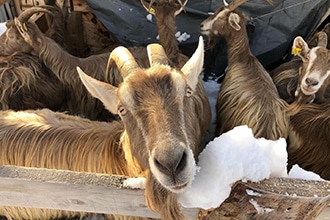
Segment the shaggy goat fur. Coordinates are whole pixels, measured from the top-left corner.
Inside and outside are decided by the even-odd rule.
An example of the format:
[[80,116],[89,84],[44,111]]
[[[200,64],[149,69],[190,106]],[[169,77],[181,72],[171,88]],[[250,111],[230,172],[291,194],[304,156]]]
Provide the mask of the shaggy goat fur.
[[65,109],[65,104],[66,90],[62,84],[40,61],[38,57],[22,52],[16,52],[11,55],[0,57],[0,78],[1,82],[0,91],[0,109],[3,110],[11,109],[16,110],[48,108],[57,111]]
[[[118,174],[135,177],[143,175],[141,168],[133,161],[129,161],[131,157],[121,144],[121,138],[124,139],[125,135],[122,123],[114,121],[113,123],[92,121],[75,116],[71,116],[61,113],[53,112],[47,109],[40,110],[29,110],[17,112],[10,110],[0,112],[0,148],[1,154],[0,163],[3,165],[10,165],[45,168],[112,174]],[[82,213],[57,210],[46,210],[11,207],[0,207],[0,215],[7,217],[9,220],[14,219],[54,219],[66,216],[66,217],[83,216],[89,213]]]
[[216,107],[216,136],[230,130],[239,125],[246,125],[252,129],[255,137],[263,137],[272,140],[276,140],[282,137],[286,138],[288,134],[288,118],[286,112],[287,105],[279,96],[276,88],[270,76],[256,58],[251,52],[249,47],[249,43],[245,26],[245,20],[243,14],[237,11],[232,12],[228,8],[223,7],[201,23],[201,32],[208,35],[210,42],[214,42],[218,37],[224,37],[227,43],[228,51],[228,60],[229,62],[228,69],[218,95]]
[[290,125],[288,141],[288,164],[289,168],[296,164],[297,164],[304,169],[318,174],[325,179],[330,180],[330,146],[329,148],[330,139],[329,135],[330,129],[330,103],[316,104],[317,103],[306,104],[298,104],[294,102],[291,108],[295,109],[290,118]]

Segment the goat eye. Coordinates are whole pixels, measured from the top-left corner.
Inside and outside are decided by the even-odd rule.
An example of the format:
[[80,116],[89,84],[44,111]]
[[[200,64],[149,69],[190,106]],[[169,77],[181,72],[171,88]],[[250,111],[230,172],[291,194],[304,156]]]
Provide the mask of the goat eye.
[[193,91],[189,86],[186,90],[186,95],[187,97],[191,97],[193,95]]
[[118,111],[119,115],[124,116],[127,112],[126,108],[122,107],[124,106],[119,106]]

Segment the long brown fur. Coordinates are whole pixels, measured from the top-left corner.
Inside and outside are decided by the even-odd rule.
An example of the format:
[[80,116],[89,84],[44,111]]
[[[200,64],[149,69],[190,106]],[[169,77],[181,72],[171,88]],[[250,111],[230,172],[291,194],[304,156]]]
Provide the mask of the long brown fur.
[[[208,18],[208,21],[216,17],[220,13],[224,12],[223,17],[217,19],[218,24],[213,23],[212,29],[217,31],[215,35],[213,31],[209,35],[211,43],[215,38],[224,37],[227,43],[228,49],[228,60],[229,62],[228,69],[218,95],[216,106],[216,136],[217,136],[239,125],[246,125],[252,129],[255,137],[263,137],[272,140],[276,140],[281,137],[287,137],[288,133],[288,118],[286,114],[286,104],[279,96],[276,88],[272,80],[267,72],[251,52],[249,47],[249,43],[246,30],[244,16],[238,11],[231,12],[225,8],[221,8],[213,15]],[[240,30],[234,30],[228,22],[229,17],[231,13],[236,13],[239,17],[239,22]]]
[[65,88],[59,80],[44,66],[43,66],[38,57],[21,52],[16,52],[11,55],[0,57],[0,79],[1,83],[0,90],[0,109],[4,110],[11,109],[15,110],[32,109],[48,108],[56,111],[66,109],[65,104],[66,92]]
[[[136,161],[130,161],[132,158],[129,151],[124,151],[122,143],[124,142],[125,137],[124,129],[122,123],[115,121],[111,123],[92,121],[75,116],[71,116],[61,113],[53,112],[47,109],[32,111],[21,111],[17,112],[9,110],[0,112],[0,149],[1,153],[0,164],[7,165],[60,169],[77,171],[124,175],[134,177],[143,176],[143,171]],[[86,216],[89,213],[82,213],[57,210],[47,210],[7,207],[0,207],[0,215],[6,216],[9,219],[52,219],[62,217]],[[127,217],[118,216],[118,219],[124,219]],[[109,220],[117,216],[108,216]]]
[[[53,74],[51,70],[47,68],[37,55],[32,52],[32,47],[22,38],[12,19],[6,22],[7,29],[0,37],[0,77],[1,81],[0,90],[0,109],[4,110],[9,109],[18,110],[48,108],[57,111],[68,111],[67,102],[68,93],[66,86],[61,83],[57,77]],[[68,15],[65,14],[65,10],[53,4],[53,7],[47,6],[48,9],[53,13],[48,20],[49,27],[45,35],[51,38],[67,50],[70,51],[70,45],[67,38],[67,33],[64,22]]]
[[306,104],[298,104],[294,102],[290,108],[295,109],[289,114],[292,114],[290,118],[290,126],[288,142],[288,166],[291,167],[296,164],[297,164],[304,169],[318,174],[323,178],[329,180],[330,178],[330,146],[329,148],[330,139],[329,135],[330,129],[330,103],[316,104],[317,103]]

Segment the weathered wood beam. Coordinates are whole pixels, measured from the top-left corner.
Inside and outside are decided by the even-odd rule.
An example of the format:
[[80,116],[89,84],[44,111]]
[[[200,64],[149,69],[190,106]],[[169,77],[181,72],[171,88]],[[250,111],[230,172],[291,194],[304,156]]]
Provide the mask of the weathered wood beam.
[[[123,187],[123,183],[128,177],[92,173],[76,172],[61,170],[7,166],[0,166],[0,206],[14,206],[87,212],[136,216],[159,218],[159,215],[149,210],[146,205],[143,190],[138,189],[128,189]],[[189,219],[198,219],[208,220],[215,219],[296,219],[313,219],[321,213],[330,202],[330,183],[327,181],[313,181],[283,178],[270,178],[257,183],[240,181],[233,185],[230,196],[218,208],[209,210],[187,209],[182,209]]]
[[[123,181],[127,178],[123,176],[116,176],[92,173],[75,172],[62,170],[45,169],[9,166],[0,166],[0,206],[16,206],[32,208],[56,209],[60,210],[77,211],[96,213],[114,214],[134,216],[160,218],[159,214],[149,210],[146,205],[143,190],[129,189],[123,187]],[[196,209],[184,210],[185,214],[192,219],[196,218],[198,212],[197,208]]]

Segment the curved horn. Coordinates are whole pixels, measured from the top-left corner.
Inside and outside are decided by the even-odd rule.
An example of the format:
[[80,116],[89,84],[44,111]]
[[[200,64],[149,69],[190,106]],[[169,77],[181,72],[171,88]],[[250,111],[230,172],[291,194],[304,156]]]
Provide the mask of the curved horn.
[[249,0],[236,0],[238,1],[233,0],[232,1],[227,7],[230,11],[232,11],[236,9],[238,7],[244,3],[248,1]]
[[149,3],[144,0],[140,0],[140,1],[142,5],[147,11],[148,12],[150,12],[150,9],[153,4],[155,0],[151,0],[150,3]]
[[153,44],[149,44],[147,47],[147,51],[150,65],[151,67],[154,63],[158,63],[162,64],[167,65],[169,64],[169,61],[163,47],[159,44],[155,43]]
[[[249,0],[236,0],[238,1],[233,0],[232,1],[227,7],[230,11],[233,11],[234,10],[238,7],[244,3],[248,1]],[[265,0],[266,2],[273,6],[274,5],[272,0]]]
[[23,23],[27,22],[32,15],[38,13],[47,13],[52,14],[48,9],[52,7],[50,6],[45,6],[43,7],[32,7],[25,10],[18,16],[18,20],[22,23]]
[[179,3],[181,7],[180,6],[179,10],[175,11],[175,16],[176,16],[181,13],[181,12],[184,8],[188,1],[189,0],[185,0],[184,4],[183,2],[182,4],[181,0],[178,0]]
[[317,40],[317,46],[321,46],[322,47],[327,48],[328,42],[328,37],[326,33],[322,31],[321,31],[317,33],[313,36],[312,40],[314,38],[318,39]]
[[327,48],[328,41],[328,37],[326,33],[322,31],[318,31],[320,32],[316,32],[308,41],[308,45],[324,47],[325,48]]
[[115,63],[117,67],[123,78],[127,77],[130,73],[135,72],[139,67],[135,59],[128,49],[122,46],[118,46],[111,52],[109,57],[106,70],[109,71],[111,66]]

